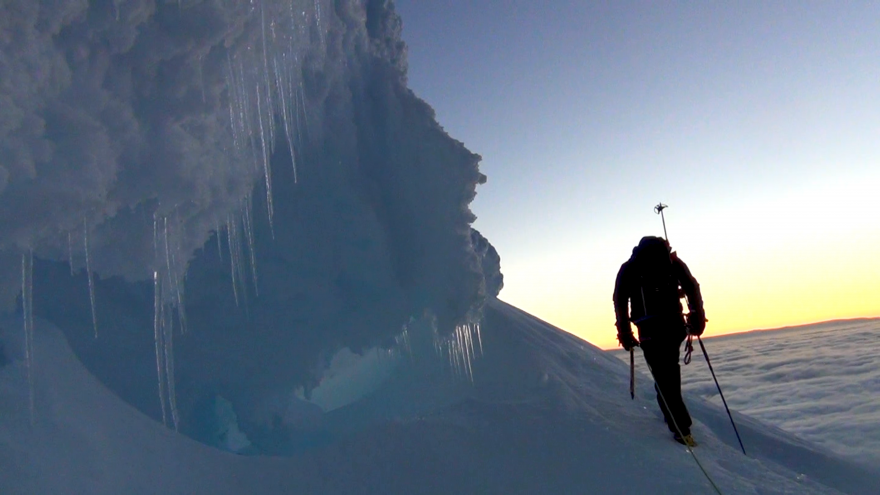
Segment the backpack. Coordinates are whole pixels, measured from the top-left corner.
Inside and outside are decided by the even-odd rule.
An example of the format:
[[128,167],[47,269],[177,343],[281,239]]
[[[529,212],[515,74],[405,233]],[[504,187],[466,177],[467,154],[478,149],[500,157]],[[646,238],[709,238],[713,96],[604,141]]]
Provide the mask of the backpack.
[[634,276],[632,280],[634,285],[631,289],[636,293],[632,295],[633,313],[642,316],[634,322],[654,317],[675,316],[680,317],[683,308],[680,301],[681,293],[677,270],[674,261],[674,254],[670,253],[669,246],[663,238],[649,236],[641,239],[639,245],[635,247],[630,261]]

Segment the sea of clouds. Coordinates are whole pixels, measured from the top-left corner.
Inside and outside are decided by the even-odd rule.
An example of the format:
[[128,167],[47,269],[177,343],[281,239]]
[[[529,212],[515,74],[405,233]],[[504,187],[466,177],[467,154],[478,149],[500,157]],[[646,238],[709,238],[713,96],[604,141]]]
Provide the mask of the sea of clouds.
[[[704,339],[704,344],[729,407],[816,443],[858,462],[880,469],[880,379],[880,319],[832,322],[774,330],[757,331]],[[720,405],[721,399],[698,344],[694,342],[693,363],[681,367],[684,393],[701,396]],[[636,363],[645,380],[649,374],[642,358],[638,355]],[[615,351],[616,356],[627,359],[626,353]]]

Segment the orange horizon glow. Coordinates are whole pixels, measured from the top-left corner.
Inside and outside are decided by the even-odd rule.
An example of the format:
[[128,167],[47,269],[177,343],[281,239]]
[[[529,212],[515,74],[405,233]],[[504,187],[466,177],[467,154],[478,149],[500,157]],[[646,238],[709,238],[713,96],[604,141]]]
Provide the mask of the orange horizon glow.
[[[880,319],[880,309],[851,313],[816,313],[808,317],[801,318],[788,316],[757,318],[753,320],[732,318],[726,319],[723,311],[714,317],[710,317],[703,337],[713,337],[758,331],[774,330],[839,321],[865,319]],[[529,312],[555,326],[589,342],[603,350],[611,350],[620,349],[616,337],[616,329],[613,323],[613,315],[609,323],[599,326],[585,325],[575,316],[549,313],[542,315],[541,309],[535,309],[531,311],[527,308],[510,301],[506,301],[519,307],[525,311]],[[633,324],[633,331],[637,336],[637,329]]]
[[[701,210],[702,205],[679,204],[675,214],[672,244],[700,284],[708,322],[705,336],[713,336],[847,319],[880,317],[880,256],[876,253],[880,242],[880,221],[876,220],[872,198],[880,183],[880,174],[869,174],[856,179],[823,183],[762,198],[750,198],[747,204],[734,203]],[[500,298],[603,349],[617,348],[612,297],[614,282],[618,270],[642,235],[662,235],[658,220],[647,211],[643,219],[600,238],[589,238],[586,233],[574,233],[564,242],[556,242],[536,253],[502,262],[505,286]],[[822,208],[803,208],[818,200]]]
[[[757,266],[740,270],[738,278],[725,270],[711,271],[690,265],[701,285],[708,322],[704,336],[711,337],[751,331],[806,325],[836,320],[880,317],[880,294],[875,285],[880,278],[880,262],[868,267],[858,265],[865,257],[853,257],[856,266],[848,270],[830,263],[824,273],[810,273],[804,275],[761,279],[762,270]],[[564,296],[556,292],[537,297],[533,294],[521,294],[514,290],[507,296],[503,290],[500,298],[603,349],[618,348],[611,295],[616,267],[606,273],[598,287],[571,287]],[[835,277],[830,276],[828,271],[836,273]],[[804,267],[810,266],[804,260]]]

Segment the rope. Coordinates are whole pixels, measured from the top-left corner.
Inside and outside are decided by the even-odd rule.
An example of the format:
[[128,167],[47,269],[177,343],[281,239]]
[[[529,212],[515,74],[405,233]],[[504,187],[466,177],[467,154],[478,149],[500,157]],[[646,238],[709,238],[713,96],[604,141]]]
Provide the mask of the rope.
[[[699,468],[714,489],[719,495],[723,495],[720,489],[713,480],[697,457],[691,446],[685,444],[686,449],[691,455],[697,464]],[[669,411],[669,415],[677,432],[680,437],[684,438],[684,436],[676,421],[662,392],[658,384],[656,389],[667,411]],[[658,382],[651,366],[646,361],[646,363],[656,383]]]
[[685,354],[682,362],[686,365],[690,364],[692,358],[692,354],[694,350],[692,342],[693,336],[688,332],[685,348]]

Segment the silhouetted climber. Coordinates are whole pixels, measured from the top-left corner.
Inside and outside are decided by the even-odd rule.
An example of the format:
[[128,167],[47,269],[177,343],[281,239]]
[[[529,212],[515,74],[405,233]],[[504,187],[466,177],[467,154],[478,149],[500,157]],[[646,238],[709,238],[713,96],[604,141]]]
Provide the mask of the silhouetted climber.
[[[689,331],[692,335],[701,335],[705,327],[705,318],[699,285],[684,262],[679,259],[663,238],[648,236],[642,238],[629,260],[622,265],[617,276],[613,298],[614,302],[619,343],[627,350],[640,345],[653,375],[658,395],[657,399],[665,420],[676,441],[689,446],[696,446],[690,431],[692,421],[682,398],[679,359],[680,346]],[[683,295],[687,297],[689,312],[686,323],[680,299]],[[634,338],[631,322],[638,327],[639,339]]]

